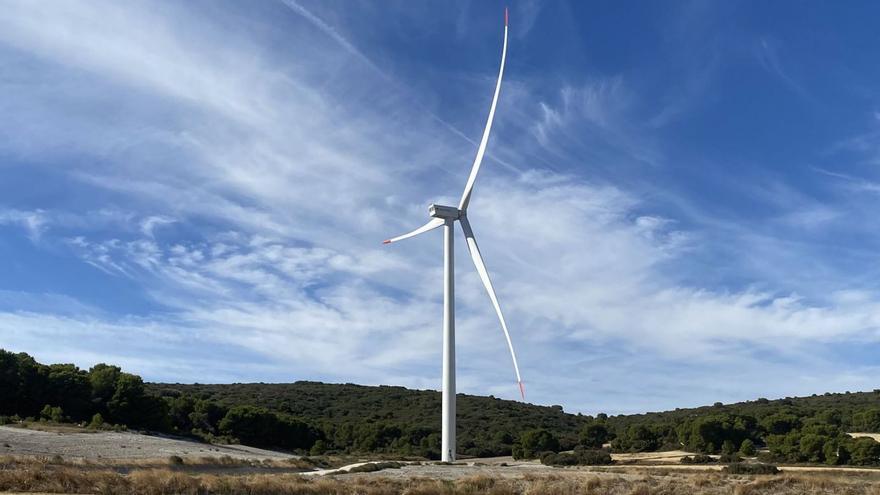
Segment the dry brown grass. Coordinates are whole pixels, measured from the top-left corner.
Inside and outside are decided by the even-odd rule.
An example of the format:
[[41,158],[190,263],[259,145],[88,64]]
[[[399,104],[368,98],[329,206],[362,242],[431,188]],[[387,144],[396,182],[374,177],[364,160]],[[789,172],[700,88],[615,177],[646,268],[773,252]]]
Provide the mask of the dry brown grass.
[[562,470],[557,474],[524,474],[518,477],[500,478],[479,474],[448,480],[377,474],[309,478],[291,474],[207,474],[166,467],[158,468],[139,468],[125,475],[111,467],[94,464],[53,463],[51,459],[31,460],[0,458],[0,491],[28,492],[153,495],[271,495],[393,495],[631,495],[782,495],[818,494],[827,495],[880,495],[880,476],[854,473],[751,476],[680,472],[659,476],[635,473],[607,473],[578,470]]

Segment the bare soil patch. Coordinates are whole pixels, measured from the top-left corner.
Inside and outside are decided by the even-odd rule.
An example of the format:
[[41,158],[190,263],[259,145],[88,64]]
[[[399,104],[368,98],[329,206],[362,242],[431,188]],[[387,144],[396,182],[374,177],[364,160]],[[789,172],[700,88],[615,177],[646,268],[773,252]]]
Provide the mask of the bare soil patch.
[[166,459],[173,455],[186,459],[209,457],[230,457],[234,459],[274,459],[283,460],[297,457],[285,453],[238,445],[213,445],[185,439],[140,434],[128,432],[97,432],[74,428],[51,431],[43,431],[27,428],[0,426],[0,455],[51,456],[59,455],[65,459],[111,460],[146,459]]

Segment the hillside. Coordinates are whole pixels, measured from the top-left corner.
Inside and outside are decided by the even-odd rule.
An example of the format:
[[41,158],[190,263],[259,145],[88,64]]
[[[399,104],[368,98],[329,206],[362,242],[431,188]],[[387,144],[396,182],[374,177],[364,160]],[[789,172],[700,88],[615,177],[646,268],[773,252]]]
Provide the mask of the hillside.
[[[801,462],[849,463],[848,449],[856,449],[860,465],[880,462],[880,444],[869,444],[868,440],[852,442],[847,432],[880,432],[880,389],[872,392],[838,393],[771,400],[761,399],[726,405],[719,403],[709,406],[643,414],[593,417],[567,414],[559,406],[543,407],[479,396],[459,396],[459,451],[472,455],[491,455],[506,452],[522,433],[537,428],[547,429],[558,437],[563,449],[591,441],[578,434],[587,426],[599,426],[601,433],[592,439],[596,446],[610,440],[615,450],[633,452],[684,448],[695,452],[716,453],[740,450],[744,442],[769,448],[772,456],[780,461]],[[188,395],[229,407],[246,405],[263,407],[276,412],[293,416],[320,427],[325,433],[363,424],[384,425],[401,430],[390,434],[405,437],[404,431],[437,432],[440,419],[440,396],[439,392],[410,390],[400,387],[298,382],[291,384],[253,384],[207,385],[150,384],[149,391],[164,396]],[[357,440],[343,435],[328,435],[327,440],[339,447],[357,445]],[[389,451],[401,451],[396,444],[387,444]]]
[[[27,354],[0,351],[0,424],[16,423],[26,419],[88,424],[93,428],[117,427],[170,433],[221,443],[240,442],[246,445],[313,453],[375,453],[438,458],[440,443],[440,393],[387,386],[367,386],[305,382],[286,384],[231,384],[225,385],[145,384],[141,378],[104,363],[85,371],[71,364],[40,364]],[[504,455],[535,457],[546,451],[569,450],[577,445],[599,449],[608,441],[616,453],[682,449],[709,454],[740,452],[752,456],[757,448],[767,447],[767,455],[776,461],[866,465],[880,464],[880,444],[869,438],[852,439],[851,432],[880,432],[880,390],[772,400],[762,399],[739,403],[634,415],[590,417],[565,413],[560,406],[539,406],[487,397],[460,395],[458,401],[458,454],[484,457]]]
[[[415,390],[392,386],[369,386],[299,381],[288,384],[267,384],[263,383],[218,385],[186,384],[147,384],[147,390],[154,394],[167,397],[188,396],[212,402],[226,408],[238,406],[255,406],[295,417],[317,425],[326,432],[330,428],[338,431],[347,425],[372,424],[439,435],[441,403],[441,394],[435,391]],[[583,427],[586,418],[564,412],[560,406],[545,407],[494,398],[459,394],[457,399],[459,451],[472,455],[492,455],[509,451],[509,447],[521,432],[538,428],[544,428],[554,432],[565,446],[573,446],[576,442],[578,430]]]

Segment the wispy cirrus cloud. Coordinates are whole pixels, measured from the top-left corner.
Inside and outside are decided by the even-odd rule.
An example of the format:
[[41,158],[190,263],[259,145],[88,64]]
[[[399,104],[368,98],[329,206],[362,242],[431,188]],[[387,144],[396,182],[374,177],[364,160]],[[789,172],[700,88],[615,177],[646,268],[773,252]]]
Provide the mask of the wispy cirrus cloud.
[[[16,225],[42,246],[98,269],[106,282],[134,285],[151,308],[136,316],[105,307],[77,310],[75,294],[49,296],[66,300],[64,312],[10,297],[0,312],[0,345],[35,352],[45,360],[116,361],[154,379],[214,381],[318,379],[437,387],[440,334],[439,238],[430,235],[384,249],[379,240],[422,223],[430,201],[455,202],[465,179],[474,148],[448,121],[412,102],[412,95],[355,43],[356,37],[315,14],[311,4],[290,1],[246,10],[233,4],[207,9],[201,4],[11,2],[0,17],[0,60],[20,60],[1,83],[0,105],[11,124],[0,130],[0,152],[22,160],[7,167],[43,169],[64,189],[80,192],[39,208],[14,208],[0,215],[0,224]],[[871,284],[826,288],[849,274],[829,268],[811,281],[799,272],[812,247],[791,232],[821,229],[839,219],[839,210],[794,189],[767,183],[732,190],[773,211],[759,223],[719,217],[695,199],[681,198],[681,209],[669,208],[669,195],[611,180],[627,170],[668,167],[667,150],[658,145],[657,105],[650,104],[626,75],[593,75],[576,82],[554,80],[550,91],[512,69],[508,74],[493,142],[496,161],[481,174],[470,215],[512,328],[533,400],[586,410],[631,411],[734,398],[784,395],[818,386],[815,378],[796,374],[821,346],[877,345],[877,293]],[[508,357],[493,313],[465,255],[457,258],[461,384],[464,392],[516,396]],[[720,370],[744,363],[756,370],[766,358],[780,380],[748,387],[718,380]],[[872,366],[862,360],[858,374],[836,370],[830,356],[820,367],[840,387],[859,387]],[[460,76],[480,88],[495,69],[494,50],[485,73]],[[695,392],[675,396],[684,382]]]

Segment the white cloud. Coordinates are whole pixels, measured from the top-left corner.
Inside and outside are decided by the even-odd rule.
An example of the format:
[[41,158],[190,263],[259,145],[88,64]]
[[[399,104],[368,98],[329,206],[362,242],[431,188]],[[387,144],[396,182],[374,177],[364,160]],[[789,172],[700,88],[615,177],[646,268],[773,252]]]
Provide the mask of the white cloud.
[[46,221],[45,216],[41,210],[25,211],[14,209],[7,209],[5,210],[0,210],[0,225],[16,225],[21,227],[27,232],[27,236],[34,242],[39,240],[45,227]]
[[[318,31],[294,24],[282,56],[262,44],[260,18],[225,25],[216,13],[190,11],[187,4],[9,2],[0,18],[0,43],[38,59],[44,70],[20,68],[67,96],[58,102],[50,91],[18,88],[14,98],[0,98],[12,127],[29,130],[31,138],[3,140],[5,150],[51,162],[66,152],[90,158],[70,162],[63,177],[77,188],[86,185],[125,200],[132,211],[108,208],[103,217],[95,212],[17,211],[0,216],[0,222],[24,224],[32,236],[62,244],[86,262],[115,277],[129,278],[164,308],[160,315],[76,317],[43,312],[0,312],[0,345],[38,352],[46,360],[116,360],[154,378],[205,380],[258,379],[261,374],[436,387],[439,359],[440,238],[433,234],[384,249],[379,240],[421,223],[431,201],[455,198],[465,179],[474,149],[450,132],[448,126],[399,95],[363,54],[352,63],[352,43],[326,22],[301,12]],[[824,299],[800,298],[789,290],[706,287],[678,275],[694,253],[707,255],[703,232],[685,230],[676,220],[652,210],[653,205],[621,188],[581,180],[576,174],[537,169],[511,174],[510,169],[484,167],[469,214],[505,308],[526,380],[537,401],[590,407],[578,397],[605,385],[592,364],[616,373],[614,384],[631,378],[621,376],[629,368],[636,381],[684,359],[701,371],[738,361],[756,364],[755,351],[793,357],[794,366],[776,365],[782,375],[796,367],[803,354],[818,343],[877,342],[878,298],[868,290],[834,292]],[[530,144],[504,137],[504,111],[519,111],[529,115],[532,135],[546,148],[563,148],[588,137],[618,150],[613,156],[660,164],[660,153],[627,117],[636,99],[621,77],[562,87],[555,101],[499,107],[499,130],[492,141],[511,155]],[[509,397],[517,394],[502,334],[464,250],[458,250],[458,309],[463,390]],[[818,208],[810,215],[787,218],[796,225],[822,224],[832,217]],[[523,100],[529,88],[514,79],[504,97]],[[204,347],[217,354],[187,359],[188,348]],[[91,228],[88,219],[113,218]],[[160,364],[148,356],[171,356]],[[181,229],[158,228],[179,221]],[[736,266],[741,260],[714,260]],[[224,371],[230,355],[236,366]]]

